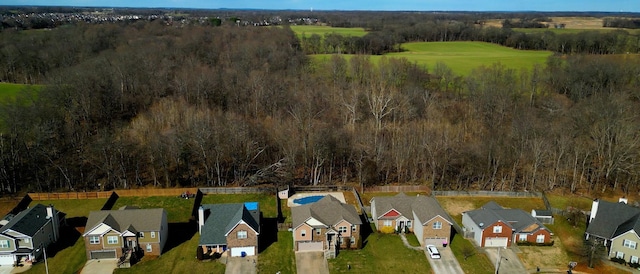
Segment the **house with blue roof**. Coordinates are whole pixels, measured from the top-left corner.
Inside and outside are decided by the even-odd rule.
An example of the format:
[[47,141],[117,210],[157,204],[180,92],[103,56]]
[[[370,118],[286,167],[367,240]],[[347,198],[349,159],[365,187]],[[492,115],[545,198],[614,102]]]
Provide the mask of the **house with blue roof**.
[[226,254],[233,257],[244,256],[255,256],[258,252],[258,239],[260,232],[260,215],[259,204],[256,202],[249,202],[245,203],[217,204],[204,204],[199,207],[198,214],[198,229],[200,236],[199,246],[202,248],[203,254]]

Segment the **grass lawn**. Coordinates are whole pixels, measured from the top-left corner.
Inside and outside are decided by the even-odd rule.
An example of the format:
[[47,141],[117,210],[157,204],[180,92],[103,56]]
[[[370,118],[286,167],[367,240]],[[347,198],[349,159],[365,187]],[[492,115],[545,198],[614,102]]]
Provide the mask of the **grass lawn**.
[[[389,234],[373,233],[367,238],[367,242],[363,249],[357,250],[346,250],[342,251],[338,254],[337,258],[329,260],[329,265],[330,273],[427,273],[431,273],[431,269],[424,252],[406,248],[397,234]],[[347,269],[347,265],[351,265],[351,270]]]
[[518,208],[530,213],[532,209],[545,209],[544,203],[541,198],[522,198],[500,197],[470,197],[466,196],[462,197],[448,196],[438,196],[436,198],[442,206],[451,216],[454,220],[460,224],[463,222],[461,212],[473,210],[479,208],[490,201],[494,201],[503,207],[508,208]]
[[[482,252],[478,252],[473,244],[469,240],[465,239],[460,235],[456,233],[450,246],[454,254],[465,273],[470,274],[490,274],[494,272],[494,265],[490,261],[486,254]],[[464,250],[474,250],[474,254],[465,259],[464,256]]]
[[[552,52],[548,51],[518,50],[494,44],[481,42],[416,42],[412,43],[406,43],[402,45],[404,52],[390,53],[383,55],[370,56],[372,62],[377,63],[383,56],[394,58],[406,58],[408,61],[413,62],[432,70],[438,62],[444,63],[455,73],[459,75],[469,75],[475,69],[481,66],[488,67],[495,63],[500,63],[508,68],[518,70],[525,69],[530,70],[536,65],[544,65],[548,57],[552,55]],[[311,55],[318,62],[329,60],[331,55],[325,54]],[[354,55],[344,54],[345,58],[349,58]]]
[[343,36],[349,36],[362,37],[368,33],[362,28],[344,28],[327,26],[307,25],[292,25],[291,28],[296,34],[298,38],[302,38],[304,36],[309,37],[314,34],[318,34],[323,38],[325,34],[334,33],[339,34]]
[[20,84],[6,83],[0,82],[0,99],[4,98],[9,99],[15,98],[17,94],[21,92],[26,89],[31,89],[38,90],[43,86],[37,85],[28,85]]
[[580,197],[569,195],[564,195],[550,194],[552,195],[546,194],[547,197],[552,207],[564,210],[569,206],[577,208],[583,210],[591,210],[592,200],[585,197]]
[[194,203],[195,199],[183,199],[178,197],[168,196],[153,196],[151,197],[119,197],[112,209],[112,210],[116,210],[124,206],[136,206],[142,208],[164,208],[167,212],[167,218],[169,223],[177,223],[179,222],[184,223],[189,221]]
[[291,232],[285,231],[279,231],[277,235],[278,239],[258,255],[258,273],[275,273],[279,272],[283,274],[291,274],[296,273],[295,256],[293,249],[293,240]]
[[[258,202],[262,213],[264,217],[277,217],[277,204],[275,195],[259,194],[214,194],[212,195],[204,195],[202,202],[202,204],[232,203],[253,202]],[[286,206],[286,202],[284,199],[282,202],[282,209],[284,217],[289,221],[291,216],[290,209]]]

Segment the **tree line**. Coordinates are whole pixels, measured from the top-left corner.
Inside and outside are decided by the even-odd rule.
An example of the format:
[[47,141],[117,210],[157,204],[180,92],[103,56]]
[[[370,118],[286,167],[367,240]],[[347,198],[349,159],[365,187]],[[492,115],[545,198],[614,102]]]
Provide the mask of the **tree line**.
[[529,71],[516,71],[496,64],[480,67],[468,76],[457,75],[441,62],[430,71],[405,59],[384,58],[375,64],[364,54],[345,59],[338,54],[323,62],[309,62],[301,42],[289,28],[251,28],[232,26],[167,26],[153,21],[122,25],[75,25],[44,32],[0,32],[0,77],[3,81],[44,84],[41,89],[26,90],[0,105],[0,187],[5,191],[93,190],[145,186],[209,186],[275,184],[336,184],[358,182],[364,185],[395,183],[427,184],[436,189],[537,190],[601,191],[607,189],[636,190],[639,172],[640,121],[637,116],[640,62],[632,55],[603,56],[577,55],[551,57],[545,68],[537,67]]

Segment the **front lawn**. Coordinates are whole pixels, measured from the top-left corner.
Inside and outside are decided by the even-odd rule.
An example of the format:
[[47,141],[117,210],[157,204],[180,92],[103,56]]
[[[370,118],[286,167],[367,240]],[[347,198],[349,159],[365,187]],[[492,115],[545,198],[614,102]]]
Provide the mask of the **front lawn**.
[[279,231],[277,234],[277,241],[274,242],[258,255],[258,273],[281,273],[283,274],[296,273],[295,256],[293,249],[293,242],[292,233],[287,231]]
[[[341,250],[336,259],[329,259],[329,265],[330,273],[427,273],[431,273],[431,269],[424,252],[407,248],[402,242],[398,234],[390,234],[374,233],[368,236],[365,247],[359,250]],[[351,270],[347,269],[350,264]]]
[[474,245],[469,240],[465,239],[460,235],[456,233],[450,246],[454,254],[465,273],[470,274],[489,274],[494,272],[494,266],[484,252],[478,251]]

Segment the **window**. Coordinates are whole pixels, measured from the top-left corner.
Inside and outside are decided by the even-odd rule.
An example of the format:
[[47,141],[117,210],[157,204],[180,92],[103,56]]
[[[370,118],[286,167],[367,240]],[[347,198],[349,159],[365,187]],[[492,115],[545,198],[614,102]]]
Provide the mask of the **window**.
[[108,236],[107,239],[108,244],[118,244],[118,236]]
[[100,242],[100,237],[98,236],[90,236],[89,240],[90,244],[99,244]]
[[[237,238],[240,239],[246,239],[247,237],[247,231],[243,230],[241,230],[237,232]],[[304,231],[305,233],[306,235],[306,231]]]
[[622,252],[616,252],[616,258],[620,259],[624,259],[624,253]]
[[24,241],[24,243],[30,243],[30,239],[29,238],[25,238]]
[[8,248],[10,247],[10,243],[9,240],[1,240],[0,243],[0,248]]
[[545,235],[543,234],[539,234],[541,235],[537,235],[536,240],[537,243],[544,243],[545,241]]
[[350,240],[350,242],[353,246],[356,242],[356,241],[355,237],[351,237]]
[[152,252],[152,245],[151,244],[147,244],[146,247],[146,251],[148,252]]
[[625,239],[623,242],[623,246],[631,249],[636,249],[637,243],[635,241],[627,240]]
[[493,233],[502,233],[502,226],[494,226],[493,229]]
[[345,226],[340,226],[338,229],[339,233],[342,234],[347,232],[347,227]]
[[406,227],[407,226],[409,228],[413,227],[412,226],[412,221],[407,221]]
[[151,233],[150,231],[151,238],[156,238],[156,234],[153,230]]
[[144,232],[139,232],[139,238],[144,238],[145,237]]
[[635,256],[631,256],[630,261],[630,263],[639,263],[639,258]]
[[306,231],[307,230],[303,229],[300,231],[300,235],[303,237],[307,236],[306,235]]
[[432,228],[435,229],[441,229],[442,227],[442,222],[438,221],[437,221],[433,223]]
[[384,226],[387,227],[391,227],[392,225],[392,221],[390,220],[384,220]]
[[356,232],[357,230],[357,226],[356,225],[352,225],[352,232]]
[[321,235],[321,229],[320,228],[316,228],[315,231],[316,231],[316,235]]
[[341,246],[344,242],[344,237],[339,237],[339,243]]
[[525,234],[519,234],[519,241],[524,242],[522,241],[527,241],[527,235]]

